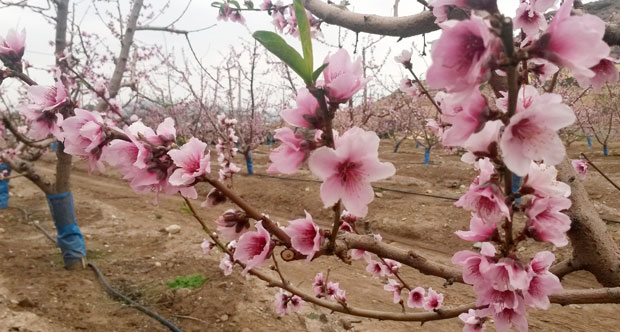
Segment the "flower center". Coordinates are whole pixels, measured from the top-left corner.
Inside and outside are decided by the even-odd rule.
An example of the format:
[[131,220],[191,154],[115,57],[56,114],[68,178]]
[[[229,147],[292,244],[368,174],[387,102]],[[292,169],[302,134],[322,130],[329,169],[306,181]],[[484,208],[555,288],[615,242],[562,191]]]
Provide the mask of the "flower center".
[[354,181],[361,176],[359,169],[360,164],[348,160],[343,162],[338,165],[338,173],[341,178],[343,183],[345,183],[348,181]]

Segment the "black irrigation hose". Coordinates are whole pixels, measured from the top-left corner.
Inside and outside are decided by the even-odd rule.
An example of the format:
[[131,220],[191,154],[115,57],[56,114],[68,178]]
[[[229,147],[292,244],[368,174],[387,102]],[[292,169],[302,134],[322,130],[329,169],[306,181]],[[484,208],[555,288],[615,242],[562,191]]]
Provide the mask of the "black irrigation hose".
[[[104,288],[109,295],[116,299],[120,299],[133,307],[158,321],[163,325],[169,328],[173,332],[182,332],[182,330],[161,316],[136,302],[112,288],[106,280],[101,272],[93,262],[88,261],[87,264],[93,271]],[[39,225],[35,223],[32,223],[40,232],[56,246],[57,246],[56,240],[44,229]],[[25,220],[28,221],[28,214],[26,210],[20,207],[16,207],[24,213]]]
[[[427,197],[457,201],[458,198],[427,194],[408,191],[396,189],[388,188],[377,186],[373,186],[373,188],[382,190],[406,194],[423,196]],[[288,177],[282,177],[255,173],[254,175],[262,177],[266,177],[276,179],[294,181],[320,183],[321,181],[310,179],[304,179]],[[602,220],[606,222],[620,224],[620,221],[600,217]]]
[[[405,194],[422,196],[427,197],[457,201],[458,198],[436,195],[428,194],[409,191],[397,189],[389,188],[378,186],[371,186],[375,189],[378,189],[383,191],[387,191],[401,193]],[[265,177],[270,178],[283,180],[296,181],[318,183],[322,182],[318,180],[309,179],[305,179],[289,177],[284,177],[276,176],[265,174],[261,174],[255,173],[254,175],[261,177]]]
[[145,307],[132,300],[114,289],[109,285],[104,277],[100,271],[93,262],[89,261],[87,264],[95,273],[100,282],[104,287],[107,292],[114,298],[123,300],[140,311],[153,318],[160,322],[163,325],[167,327],[174,332],[182,332],[179,328],[165,319],[161,316]]

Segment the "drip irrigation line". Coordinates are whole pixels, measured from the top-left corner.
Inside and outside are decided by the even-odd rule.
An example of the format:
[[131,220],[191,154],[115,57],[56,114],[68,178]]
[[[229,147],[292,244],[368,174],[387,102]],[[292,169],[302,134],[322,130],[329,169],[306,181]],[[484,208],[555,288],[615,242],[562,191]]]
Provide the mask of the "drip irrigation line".
[[174,332],[182,332],[179,328],[165,319],[161,316],[145,307],[132,300],[126,296],[117,291],[109,285],[104,277],[100,271],[93,262],[89,261],[87,264],[94,272],[102,285],[103,285],[105,289],[113,298],[120,299],[130,304],[130,306],[135,308],[158,321],[163,325],[167,327]]
[[613,181],[603,172],[583,153],[581,153],[581,156],[591,165],[592,165],[595,170],[600,174],[617,189],[620,190],[620,186],[619,186]]
[[[421,196],[454,201],[457,201],[459,198],[450,197],[438,195],[428,194],[398,189],[382,187],[383,186],[371,186],[376,189],[383,191],[395,192],[404,194]],[[277,179],[282,180],[295,181],[317,183],[321,183],[322,181],[310,179],[305,179],[289,177],[282,177],[265,174],[261,174],[255,173],[256,176]]]
[[[116,299],[119,299],[127,303],[132,307],[133,307],[156,320],[168,328],[173,332],[182,332],[182,330],[158,314],[145,307],[119,292],[113,288],[112,288],[96,265],[93,262],[89,261],[85,264],[92,269],[99,281],[110,296]],[[48,239],[57,247],[57,243],[53,236],[38,224],[33,222],[32,224]],[[27,223],[29,217],[27,211],[20,207],[15,207],[24,213],[24,217]]]

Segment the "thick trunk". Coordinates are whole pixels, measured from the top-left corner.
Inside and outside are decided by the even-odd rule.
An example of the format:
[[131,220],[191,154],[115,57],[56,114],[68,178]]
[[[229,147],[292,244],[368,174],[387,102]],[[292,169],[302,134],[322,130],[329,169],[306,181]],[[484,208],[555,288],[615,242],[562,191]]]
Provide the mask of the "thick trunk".
[[571,195],[572,205],[567,213],[572,221],[571,228],[568,234],[571,240],[574,261],[588,271],[592,273],[601,284],[607,287],[620,286],[620,252],[614,240],[608,231],[606,225],[596,211],[581,181],[576,178],[570,160],[566,159],[558,166],[559,172],[558,179],[570,185],[572,191]]

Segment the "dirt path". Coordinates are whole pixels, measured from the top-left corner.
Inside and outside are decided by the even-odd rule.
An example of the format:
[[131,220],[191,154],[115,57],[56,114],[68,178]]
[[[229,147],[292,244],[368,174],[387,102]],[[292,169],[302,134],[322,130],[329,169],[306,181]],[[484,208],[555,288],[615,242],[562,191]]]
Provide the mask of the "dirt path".
[[[266,289],[260,282],[248,276],[247,281],[237,272],[225,278],[218,269],[219,252],[203,258],[198,244],[204,239],[196,224],[182,208],[182,201],[176,197],[160,197],[159,206],[153,206],[154,197],[137,195],[113,172],[105,175],[89,175],[78,161],[72,181],[79,223],[86,237],[89,254],[116,288],[154,309],[187,331],[341,331],[352,322],[356,331],[415,331],[419,330],[460,331],[462,325],[456,320],[426,323],[423,327],[416,323],[379,322],[336,314],[309,305],[299,314],[278,318],[272,311],[274,289]],[[107,297],[90,270],[68,272],[63,270],[58,250],[49,244],[33,226],[26,223],[22,211],[12,208],[0,213],[0,281],[0,331],[166,331],[157,322]],[[452,233],[467,226],[467,214],[453,207],[448,201],[383,191],[383,197],[376,198],[367,221],[369,230],[382,232],[386,241],[399,245],[410,245],[430,257],[448,264],[452,252],[467,248],[469,244],[456,238]],[[415,191],[458,197],[473,174],[453,156],[433,156],[434,165],[425,167],[411,163],[422,159],[422,154],[412,149],[396,154],[389,152],[389,143],[382,147],[382,157],[397,164],[397,177],[380,185]],[[236,179],[236,188],[244,198],[261,206],[266,213],[282,222],[302,215],[304,209],[311,211],[315,219],[323,223],[330,217],[317,197],[320,184],[241,176]],[[383,288],[381,280],[371,278],[359,261],[347,267],[329,256],[311,263],[297,262],[283,265],[290,280],[308,289],[315,273],[330,270],[330,280],[339,281],[351,303],[368,305],[375,309],[399,311]],[[620,305],[597,305],[560,307],[555,305],[548,311],[531,311],[530,326],[532,331],[613,331],[617,328]],[[43,195],[23,178],[11,182],[12,189],[11,206],[23,207],[28,213],[30,222],[37,221],[48,230],[53,230]],[[446,295],[445,304],[449,306],[472,301],[474,296],[467,285],[454,285],[444,288],[442,280],[424,276],[411,269],[405,269],[404,276],[410,283],[443,291]],[[613,191],[596,175],[591,175],[586,183],[603,211],[613,217],[620,207],[620,193]],[[210,278],[203,287],[195,290],[171,291],[165,282],[177,276],[200,273]],[[567,288],[597,287],[595,280],[588,273],[574,273],[564,283]],[[620,174],[620,158],[612,156],[602,160],[616,180]],[[200,209],[201,215],[211,223],[229,205],[216,209]],[[258,172],[265,172],[267,151],[258,151],[255,163]],[[158,230],[176,223],[183,228],[179,234],[168,236]],[[620,225],[610,225],[610,231],[619,239]],[[567,254],[567,249],[556,252],[559,257]],[[310,179],[309,174],[302,172],[301,176]],[[199,188],[203,194],[208,190]]]

